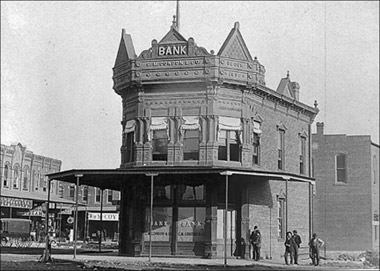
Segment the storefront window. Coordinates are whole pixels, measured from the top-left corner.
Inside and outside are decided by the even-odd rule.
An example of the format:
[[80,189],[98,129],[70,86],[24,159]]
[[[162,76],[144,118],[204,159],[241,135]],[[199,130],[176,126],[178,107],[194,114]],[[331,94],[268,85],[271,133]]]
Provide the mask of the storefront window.
[[154,201],[161,201],[170,200],[171,198],[171,196],[170,185],[166,186],[160,186],[156,185],[155,184],[153,193]]
[[[152,233],[152,237],[151,238],[152,242],[170,242],[172,233],[171,225],[172,221],[172,207],[153,207]],[[149,231],[150,211],[149,207],[144,210],[146,210],[145,217],[144,240],[149,242]]]
[[206,207],[179,207],[178,210],[178,220],[177,225],[178,233],[177,242],[201,242],[205,241],[205,217]]
[[180,185],[180,199],[186,201],[200,200],[204,200],[204,187],[203,185],[199,186],[192,186],[184,185]]

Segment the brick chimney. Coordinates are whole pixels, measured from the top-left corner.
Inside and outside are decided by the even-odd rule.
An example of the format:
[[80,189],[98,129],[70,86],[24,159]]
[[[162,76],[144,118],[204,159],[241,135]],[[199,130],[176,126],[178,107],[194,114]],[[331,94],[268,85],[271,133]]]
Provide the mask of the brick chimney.
[[324,123],[322,122],[318,122],[316,123],[317,127],[317,135],[323,135],[324,133]]

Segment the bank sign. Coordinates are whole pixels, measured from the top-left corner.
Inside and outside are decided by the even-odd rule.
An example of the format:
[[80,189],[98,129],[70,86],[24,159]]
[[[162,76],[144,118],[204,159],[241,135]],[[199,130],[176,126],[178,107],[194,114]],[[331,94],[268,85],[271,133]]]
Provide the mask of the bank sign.
[[[102,213],[102,220],[105,221],[119,221],[119,214],[117,213]],[[100,221],[100,213],[96,213],[90,212],[88,214],[88,220],[91,220]]]
[[181,55],[187,55],[187,46],[185,45],[167,45],[165,46],[159,46],[158,49],[158,55],[161,56]]

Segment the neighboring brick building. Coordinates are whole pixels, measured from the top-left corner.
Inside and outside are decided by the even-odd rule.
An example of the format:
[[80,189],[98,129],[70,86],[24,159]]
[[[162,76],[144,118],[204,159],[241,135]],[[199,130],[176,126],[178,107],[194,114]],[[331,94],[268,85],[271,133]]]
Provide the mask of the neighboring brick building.
[[[47,174],[60,171],[62,162],[59,160],[35,154],[20,143],[8,145],[1,144],[1,164],[0,168],[1,186],[1,218],[30,218],[32,221],[32,231],[36,230],[45,220],[42,206],[47,200]],[[56,208],[59,204],[65,205],[71,202],[62,198],[59,188],[60,182],[54,180],[51,184],[51,201],[56,204],[51,207]],[[52,218],[54,228],[57,228],[56,212]]]
[[[40,155],[35,154],[19,143],[8,146],[1,144],[1,163],[0,170],[1,182],[1,218],[28,218],[32,220],[32,231],[36,231],[38,227],[44,228],[45,218],[45,214],[43,205],[47,200],[47,174],[61,171],[62,162],[59,160]],[[64,182],[52,181],[50,189],[51,212],[52,224],[57,237],[62,235],[59,231],[60,228],[64,233],[69,231],[73,227],[72,223],[68,223],[70,216],[73,216],[73,204],[75,201],[75,186]],[[79,201],[81,205],[79,208],[80,229],[78,237],[83,238],[86,232],[90,237],[100,229],[100,221],[99,216],[101,203],[100,198],[101,193],[100,189],[93,187],[81,186],[79,192]],[[120,199],[120,191],[105,190],[103,194],[103,221],[102,226],[106,231],[108,238],[113,238],[115,232],[118,232],[118,214],[116,210],[116,205],[112,205],[112,201]],[[41,228],[41,233],[45,233]]]
[[317,123],[317,133],[313,135],[313,146],[314,174],[316,181],[316,189],[314,209],[314,230],[326,243],[326,249],[330,251],[362,251],[370,249],[379,249],[379,145],[372,143],[370,136],[349,136],[342,134],[324,134],[324,123]]
[[[49,175],[49,178],[75,183],[77,179],[83,184],[121,191],[120,214],[120,234],[119,254],[133,256],[148,255],[150,236],[152,240],[153,255],[193,255],[207,257],[223,257],[225,250],[230,258],[236,248],[235,242],[243,237],[248,244],[250,231],[257,224],[263,234],[262,257],[280,257],[284,252],[284,237],[287,230],[297,229],[306,244],[311,232],[311,206],[313,178],[311,178],[311,125],[318,111],[316,104],[313,108],[299,101],[299,84],[291,81],[289,75],[281,79],[276,91],[265,86],[265,69],[256,58],[252,58],[236,22],[217,55],[197,45],[192,37],[186,40],[179,32],[175,21],[170,30],[159,42],[152,40],[152,47],[136,55],[130,35],[123,30],[114,69],[114,91],[121,96],[123,109],[122,126],[121,164],[119,169],[72,170]],[[154,183],[152,224],[150,222],[150,203],[151,183]]]

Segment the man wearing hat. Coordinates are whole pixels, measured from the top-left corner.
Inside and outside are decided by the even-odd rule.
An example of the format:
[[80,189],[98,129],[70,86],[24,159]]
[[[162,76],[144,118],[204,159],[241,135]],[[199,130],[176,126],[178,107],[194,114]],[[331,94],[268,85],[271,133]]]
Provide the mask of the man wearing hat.
[[301,242],[302,244],[301,238],[297,233],[297,231],[295,230],[293,230],[294,246],[294,264],[298,265],[298,253],[300,246]]

